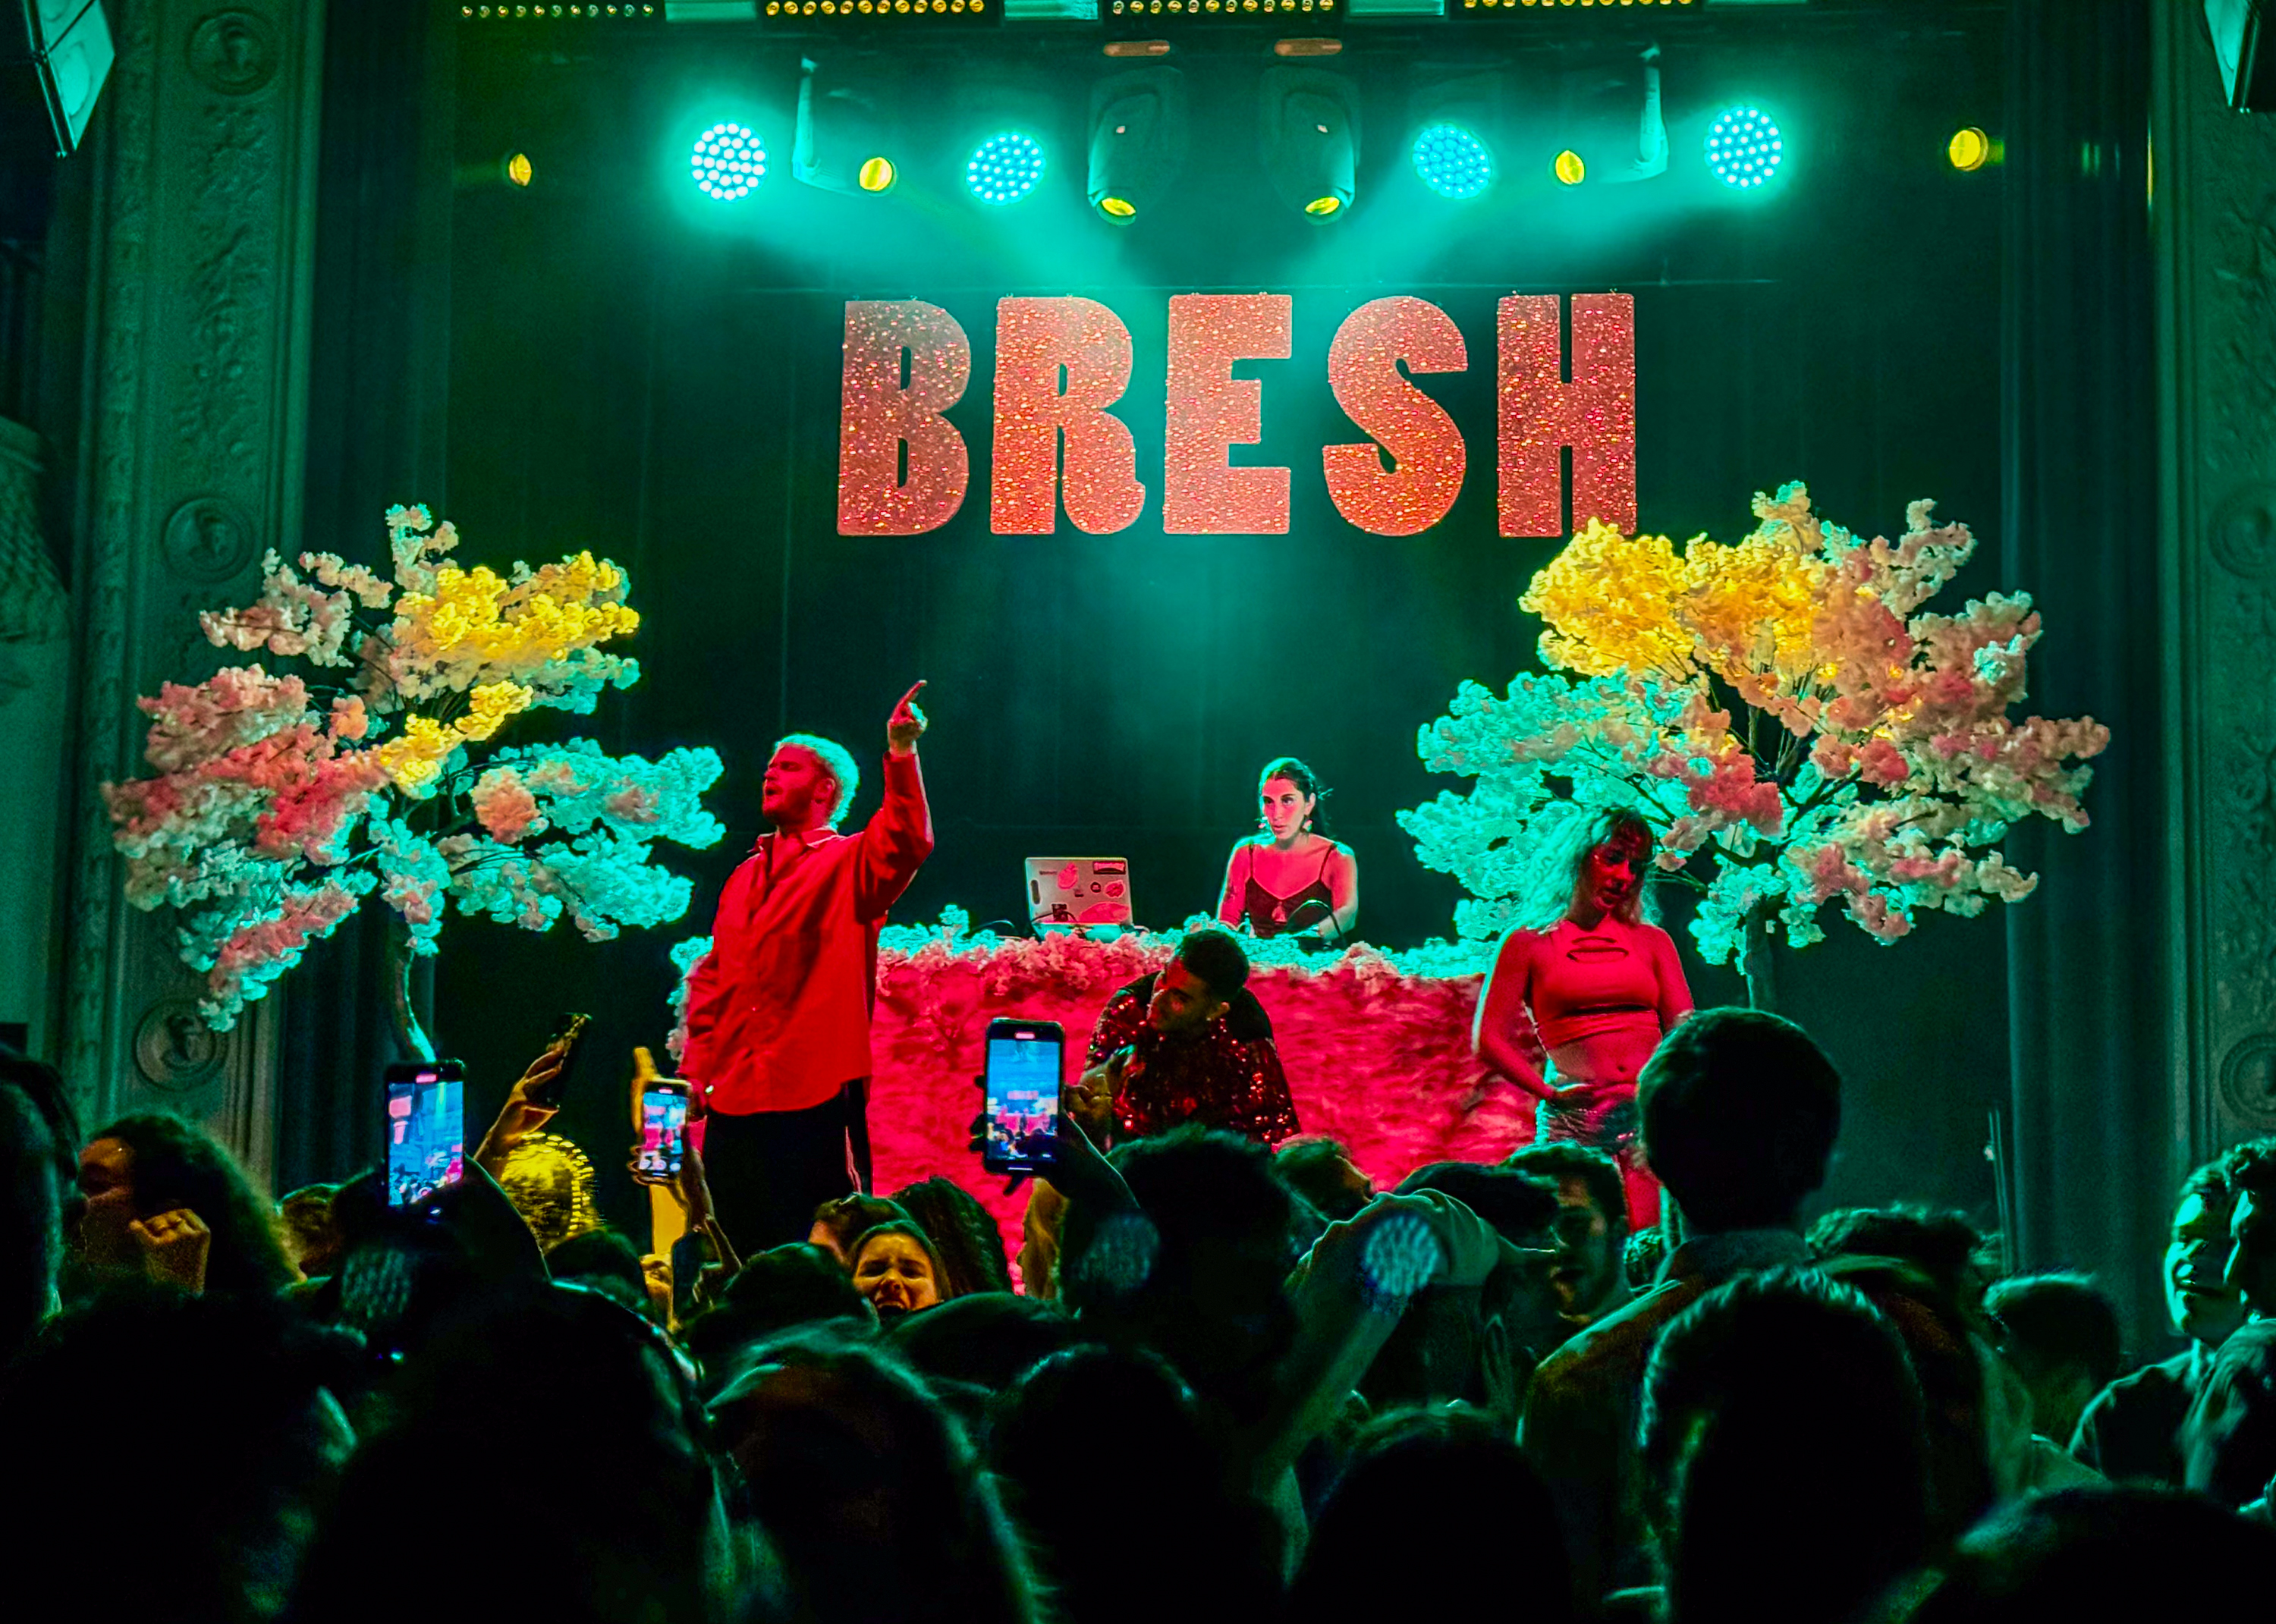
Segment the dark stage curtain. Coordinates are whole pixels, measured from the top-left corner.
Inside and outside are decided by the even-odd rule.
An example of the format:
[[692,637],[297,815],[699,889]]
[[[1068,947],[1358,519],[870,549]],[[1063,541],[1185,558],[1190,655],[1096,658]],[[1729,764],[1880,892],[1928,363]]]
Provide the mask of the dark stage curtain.
[[[450,95],[455,18],[431,0],[398,6],[333,0],[328,4],[309,396],[304,546],[382,565],[384,510],[396,502],[422,501],[444,512],[453,121]],[[384,990],[385,909],[373,901],[309,955],[286,983],[286,1013],[278,1064],[282,1112],[276,1174],[279,1191],[347,1174],[378,1156],[381,1067],[398,1057]]]
[[2136,1346],[2145,1347],[2162,1328],[2154,1274],[2176,1156],[2168,1057],[2176,997],[2168,957],[2161,708],[2165,688],[2158,611],[2157,418],[2146,166],[2151,45],[2147,0],[2015,0],[2011,11],[2006,168],[2004,578],[2032,591],[2050,630],[2036,654],[2031,710],[2052,717],[2090,712],[2113,733],[2087,801],[2094,827],[2074,838],[2037,821],[2013,839],[2014,861],[2043,875],[2039,894],[2008,912],[2014,1189],[2020,1256],[2025,1265],[2094,1267],[2127,1309]]

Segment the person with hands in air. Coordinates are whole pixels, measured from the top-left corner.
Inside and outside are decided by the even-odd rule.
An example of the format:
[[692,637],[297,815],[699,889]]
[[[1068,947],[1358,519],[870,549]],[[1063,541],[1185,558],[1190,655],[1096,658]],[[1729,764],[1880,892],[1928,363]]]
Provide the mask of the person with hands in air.
[[859,770],[845,747],[811,734],[792,734],[777,742],[762,785],[762,812],[770,828],[727,882],[717,907],[710,949],[690,975],[683,1073],[691,1084],[690,1120],[702,1119],[712,1195],[726,1229],[746,1248],[760,1249],[806,1238],[816,1209],[848,1191],[870,1188],[866,1106],[876,937],[881,924],[932,849],[933,834],[915,747],[929,724],[915,702],[925,684],[918,682],[895,705],[887,721],[884,804],[864,829],[850,836],[839,830],[859,784]]
[[1269,1407],[1240,1437],[1241,1460],[1256,1492],[1286,1509],[1298,1503],[1294,1468],[1303,1451],[1333,1427],[1415,1299],[1428,1290],[1480,1292],[1512,1251],[1495,1230],[1462,1202],[1438,1190],[1377,1195],[1354,1218],[1331,1223],[1290,1276],[1286,1289],[1294,1320],[1294,1336],[1276,1368]]
[[544,1128],[559,1109],[552,1087],[568,1064],[573,1038],[565,1033],[558,1036],[534,1059],[513,1085],[476,1151],[474,1160],[494,1178],[503,1180],[505,1165],[515,1147],[529,1135]]
[[[665,1190],[679,1206],[683,1218],[682,1240],[664,1268],[666,1301],[687,1301],[691,1313],[696,1307],[708,1307],[727,1281],[741,1271],[741,1261],[725,1227],[718,1222],[700,1150],[692,1135],[681,1134],[678,1171],[667,1172],[643,1166],[640,1153],[643,1120],[643,1095],[649,1083],[660,1080],[650,1051],[636,1046],[630,1089],[633,1142],[627,1166],[637,1184]],[[684,1268],[695,1270],[692,1290],[682,1294],[674,1283]],[[651,1264],[659,1260],[643,1259],[644,1272],[652,1273]]]

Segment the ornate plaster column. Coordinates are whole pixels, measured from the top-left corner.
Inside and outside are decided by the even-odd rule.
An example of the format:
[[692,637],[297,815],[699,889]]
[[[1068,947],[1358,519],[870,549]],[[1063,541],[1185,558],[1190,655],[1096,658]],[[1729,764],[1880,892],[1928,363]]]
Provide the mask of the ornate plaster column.
[[2276,114],[2231,111],[2196,6],[2169,5],[2158,12],[2152,117],[2161,507],[2158,536],[2164,573],[2169,688],[2163,745],[2174,895],[2172,960],[2177,1016],[2169,1079],[2181,1137],[2175,1169],[2247,1136],[2276,1132]]
[[90,363],[80,461],[87,480],[73,575],[80,632],[64,1070],[89,1119],[159,1104],[205,1121],[264,1173],[275,1155],[275,995],[226,1036],[208,1032],[194,1014],[195,978],[175,959],[172,921],[125,907],[98,785],[138,771],[143,721],[133,701],[166,679],[197,679],[221,664],[196,631],[197,609],[252,596],[264,550],[300,547],[323,11],[321,0],[112,0],[118,57],[88,157],[101,165],[89,251]]

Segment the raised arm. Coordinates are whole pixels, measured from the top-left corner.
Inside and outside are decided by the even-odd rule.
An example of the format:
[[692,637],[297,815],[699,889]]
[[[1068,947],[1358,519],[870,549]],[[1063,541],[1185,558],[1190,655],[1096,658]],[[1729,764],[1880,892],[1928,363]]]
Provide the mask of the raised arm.
[[921,680],[904,695],[889,719],[883,806],[857,838],[861,845],[855,884],[858,914],[865,920],[880,917],[905,891],[933,847],[933,835],[915,745],[929,724],[914,701],[926,685]]
[[1247,839],[1236,842],[1229,856],[1217,914],[1219,922],[1231,930],[1240,929],[1245,913],[1245,883],[1253,869],[1253,847]]
[[1480,997],[1473,1034],[1473,1050],[1488,1067],[1537,1098],[1548,1099],[1553,1093],[1521,1038],[1532,1023],[1527,1005],[1533,933],[1515,929],[1506,937]]

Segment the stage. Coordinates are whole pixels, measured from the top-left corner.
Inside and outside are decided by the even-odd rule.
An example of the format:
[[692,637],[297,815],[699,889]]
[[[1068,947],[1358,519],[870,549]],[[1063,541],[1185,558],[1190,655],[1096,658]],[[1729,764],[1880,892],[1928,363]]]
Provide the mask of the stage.
[[[1267,1012],[1304,1133],[1331,1135],[1348,1146],[1357,1165],[1386,1187],[1422,1164],[1442,1159],[1498,1160],[1532,1137],[1531,1104],[1513,1086],[1486,1077],[1469,1049],[1469,1032],[1483,978],[1475,945],[1438,944],[1405,952],[1360,945],[1305,959],[1288,943],[1247,942],[1257,963],[1248,983]],[[953,913],[947,927],[890,927],[880,943],[869,1119],[879,1194],[938,1173],[975,1191],[996,1216],[1011,1255],[1018,1250],[1026,1195],[981,1172],[968,1144],[987,1023],[1001,1016],[1056,1021],[1067,1031],[1069,1081],[1077,1071],[1096,1017],[1115,990],[1166,964],[1177,937],[1137,931],[1093,940],[1064,934],[1033,939],[963,933]]]

